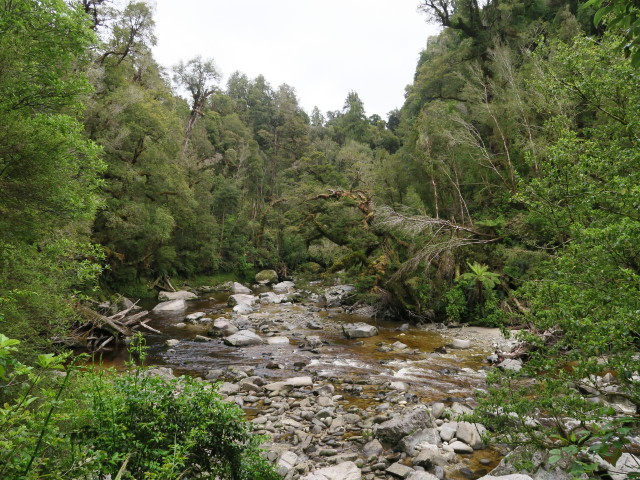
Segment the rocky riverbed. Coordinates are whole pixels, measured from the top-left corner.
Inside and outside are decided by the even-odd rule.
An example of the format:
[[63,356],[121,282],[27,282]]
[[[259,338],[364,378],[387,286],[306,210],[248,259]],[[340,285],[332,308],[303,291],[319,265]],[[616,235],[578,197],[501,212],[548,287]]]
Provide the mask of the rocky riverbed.
[[483,387],[490,354],[509,345],[498,330],[471,327],[450,329],[435,325],[418,326],[375,319],[367,307],[348,314],[342,303],[352,290],[348,285],[310,291],[298,289],[291,281],[267,287],[248,288],[238,284],[229,285],[230,292],[179,292],[165,295],[153,311],[151,325],[163,333],[147,335],[151,361],[159,366],[155,371],[160,375],[189,374],[220,385],[218,390],[226,399],[242,407],[258,433],[268,436],[267,455],[285,479],[326,480],[407,478],[417,480],[481,478],[497,465],[502,455],[482,443],[483,426],[459,421],[459,417],[473,408],[473,391]]

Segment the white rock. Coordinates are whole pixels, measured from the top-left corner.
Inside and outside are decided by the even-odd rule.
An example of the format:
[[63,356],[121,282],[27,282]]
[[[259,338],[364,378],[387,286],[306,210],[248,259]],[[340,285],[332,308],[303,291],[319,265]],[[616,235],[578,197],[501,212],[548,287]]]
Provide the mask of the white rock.
[[186,302],[181,299],[177,299],[179,300],[166,301],[158,304],[153,308],[152,312],[166,312],[181,311],[186,310]]
[[360,323],[348,324],[343,325],[343,331],[346,337],[351,339],[358,338],[365,338],[374,336],[378,335],[378,331],[377,327],[365,323],[359,322]]
[[458,427],[458,422],[450,422],[444,424],[439,428],[440,432],[440,436],[442,440],[448,442],[454,438],[456,434]]
[[185,317],[185,322],[190,323],[195,323],[206,315],[206,313],[204,312],[195,312],[191,314],[190,314]]
[[289,451],[284,451],[280,456],[277,462],[278,471],[281,475],[285,475],[294,468],[296,464],[298,459],[298,455],[293,452]]
[[236,294],[251,294],[252,290],[245,286],[237,282],[233,283],[232,291]]
[[473,448],[470,446],[460,441],[455,441],[448,446],[453,449],[453,452],[466,454],[467,453],[473,453]]
[[481,436],[485,433],[486,429],[483,425],[466,422],[459,422],[456,432],[456,438],[472,447],[474,449],[478,449],[485,448]]
[[350,462],[344,462],[334,466],[323,468],[305,476],[300,480],[361,480],[361,471],[354,462],[348,461]]
[[293,377],[286,380],[285,381],[285,385],[297,387],[308,386],[312,386],[313,384],[312,378],[309,376],[303,376],[301,377]]
[[452,344],[452,348],[459,349],[467,349],[471,347],[471,342],[470,340],[462,339],[457,339],[457,338],[453,340]]
[[264,305],[271,304],[280,304],[282,300],[281,297],[273,292],[264,292],[259,295],[260,301],[260,303]]
[[196,299],[197,295],[191,292],[182,290],[175,292],[160,292],[158,296],[158,300],[161,301],[184,300]]
[[224,338],[224,343],[228,345],[240,347],[247,346],[264,344],[262,338],[257,335],[253,332],[249,330],[241,330],[236,333],[228,337]]
[[283,336],[275,336],[273,337],[268,337],[266,340],[267,344],[272,345],[288,345],[290,342],[288,338]]
[[295,283],[290,281],[283,281],[272,286],[272,290],[277,293],[288,293],[294,289],[295,287]]
[[238,304],[233,307],[233,312],[240,315],[247,315],[253,312],[254,311],[252,307],[250,305],[246,304]]
[[229,296],[228,301],[228,305],[232,307],[239,304],[253,305],[256,301],[256,297],[252,295],[244,294],[235,294]]

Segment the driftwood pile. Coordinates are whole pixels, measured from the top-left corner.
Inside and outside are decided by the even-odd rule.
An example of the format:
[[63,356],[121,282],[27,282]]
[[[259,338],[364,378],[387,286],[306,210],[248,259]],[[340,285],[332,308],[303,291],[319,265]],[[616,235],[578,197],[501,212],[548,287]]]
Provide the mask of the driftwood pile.
[[152,319],[147,317],[149,312],[145,310],[134,313],[137,308],[135,304],[110,316],[103,315],[84,305],[78,305],[76,309],[83,321],[71,334],[70,343],[77,347],[84,348],[94,353],[102,351],[107,347],[112,347],[120,344],[132,336],[140,329],[145,329],[155,333],[161,333],[146,324]]

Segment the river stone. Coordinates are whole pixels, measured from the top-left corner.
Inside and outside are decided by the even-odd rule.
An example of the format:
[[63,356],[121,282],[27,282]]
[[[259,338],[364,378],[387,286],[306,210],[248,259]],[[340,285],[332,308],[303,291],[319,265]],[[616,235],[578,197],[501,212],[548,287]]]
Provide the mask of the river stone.
[[402,438],[420,429],[434,427],[433,419],[427,409],[423,407],[418,407],[413,410],[374,426],[374,433],[377,438],[384,442],[394,445],[398,443]]
[[291,470],[295,467],[298,459],[298,455],[293,452],[289,451],[284,451],[280,456],[276,464],[278,473],[284,476]]
[[337,465],[320,469],[301,478],[301,480],[361,480],[361,471],[353,461],[347,461],[349,462],[344,462]]
[[346,337],[350,339],[361,338],[365,338],[374,336],[378,335],[378,331],[377,327],[370,325],[365,323],[359,322],[360,323],[348,324],[343,325],[343,331]]
[[390,346],[394,348],[392,349],[399,350],[403,350],[408,348],[409,347],[405,344],[399,341],[396,341]]
[[180,342],[179,340],[175,339],[169,339],[165,341],[166,346],[170,347],[174,347],[178,345]]
[[253,295],[245,294],[235,294],[229,296],[227,304],[232,307],[241,304],[243,304],[251,306],[255,303],[256,299]]
[[161,301],[184,300],[196,299],[197,295],[193,293],[188,291],[181,290],[176,292],[159,292],[158,296],[158,300]]
[[225,395],[231,395],[239,392],[240,390],[240,386],[232,383],[227,382],[223,382],[220,386],[218,390],[219,393]]
[[224,338],[224,343],[228,345],[239,347],[258,345],[263,344],[262,338],[257,335],[253,332],[249,330],[241,330],[236,333],[230,336]]
[[422,472],[415,471],[409,475],[406,480],[439,480],[438,477],[437,477],[430,473],[426,472]]
[[238,304],[233,307],[233,312],[240,315],[247,315],[253,312],[253,308],[250,305],[246,304]]
[[380,442],[376,439],[375,439],[365,444],[362,450],[362,453],[365,458],[367,458],[380,455],[383,451],[383,447]]
[[484,448],[484,444],[481,437],[486,430],[484,426],[480,424],[474,424],[467,422],[459,422],[456,432],[456,438],[472,447],[475,450]]
[[456,455],[452,452],[445,452],[443,451],[435,445],[424,445],[420,447],[420,453],[412,460],[413,464],[427,468],[435,466],[446,466]]
[[448,442],[452,440],[456,436],[456,432],[458,428],[458,422],[450,422],[443,424],[440,428],[440,436],[442,440]]
[[181,311],[186,310],[186,302],[182,299],[175,300],[167,301],[157,304],[152,310],[154,312],[166,312]]
[[454,339],[452,343],[452,348],[459,349],[467,349],[471,347],[471,343],[470,340],[460,339]]
[[410,388],[408,386],[405,382],[399,381],[394,381],[389,384],[389,388],[400,391],[406,391]]
[[325,291],[324,296],[326,300],[326,307],[336,307],[340,306],[355,289],[355,287],[351,285],[341,285],[329,288]]
[[288,345],[290,342],[288,338],[283,336],[275,336],[273,337],[268,337],[266,340],[267,344],[272,345]]
[[534,480],[529,475],[519,474],[508,474],[510,475],[497,476],[487,475],[480,478],[477,480]]
[[516,372],[520,371],[522,367],[523,363],[522,360],[518,359],[506,359],[497,365],[500,369],[506,370],[510,370]]
[[187,323],[198,323],[199,320],[207,314],[204,312],[194,312],[194,313],[187,315],[184,320]]
[[409,455],[414,455],[416,451],[416,446],[424,444],[431,444],[436,445],[440,444],[440,433],[434,428],[426,428],[404,437],[400,443],[400,448]]
[[238,332],[239,330],[232,322],[227,319],[223,318],[218,318],[214,320],[213,324],[209,330],[207,334],[214,336],[220,336],[227,337],[232,335]]
[[232,288],[233,293],[236,294],[251,294],[252,290],[245,286],[237,282],[234,282]]
[[280,304],[282,300],[280,296],[273,292],[264,292],[259,295],[259,297],[260,303],[264,305],[271,304]]
[[272,270],[262,270],[255,275],[255,279],[256,283],[264,285],[275,283],[278,281],[278,275],[276,271]]
[[386,473],[398,478],[405,479],[412,473],[415,471],[411,468],[407,466],[400,463],[395,463],[386,469]]
[[473,448],[465,443],[464,443],[460,441],[455,441],[449,445],[450,449],[451,447],[455,453],[467,454],[468,453],[473,453]]
[[440,402],[436,402],[438,403],[434,403],[431,407],[431,412],[434,419],[439,419],[442,415],[444,412],[446,408],[445,404]]
[[295,286],[294,282],[288,281],[283,281],[272,286],[272,290],[277,293],[288,293],[295,288]]
[[312,378],[309,376],[303,376],[301,377],[293,377],[286,380],[285,379],[285,384],[291,386],[295,387],[312,386],[313,384]]

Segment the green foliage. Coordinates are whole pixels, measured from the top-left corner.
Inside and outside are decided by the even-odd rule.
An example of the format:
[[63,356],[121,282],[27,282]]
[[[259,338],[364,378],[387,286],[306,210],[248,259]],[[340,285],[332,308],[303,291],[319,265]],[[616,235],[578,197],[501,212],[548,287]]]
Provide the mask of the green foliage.
[[594,16],[594,24],[597,26],[603,23],[610,29],[623,33],[625,37],[625,41],[619,43],[620,47],[624,52],[626,57],[630,57],[631,62],[634,67],[640,67],[640,9],[637,2],[629,0],[617,0],[604,2],[604,0],[590,0],[584,4],[584,7],[594,6],[599,8]]
[[[80,370],[72,365],[64,366],[67,356],[39,355],[31,368],[15,360],[18,342],[0,334],[0,367],[3,373],[0,382],[3,405],[0,414],[0,476],[8,479],[65,478],[70,475],[76,478],[104,478],[108,475],[129,478],[174,479],[184,475],[235,480],[274,479],[280,478],[262,457],[258,446],[261,439],[253,435],[241,409],[235,405],[224,403],[211,385],[187,378],[164,380],[132,365],[130,371],[120,375],[103,370]],[[56,376],[54,370],[67,370]],[[140,354],[144,349],[134,346]]]

